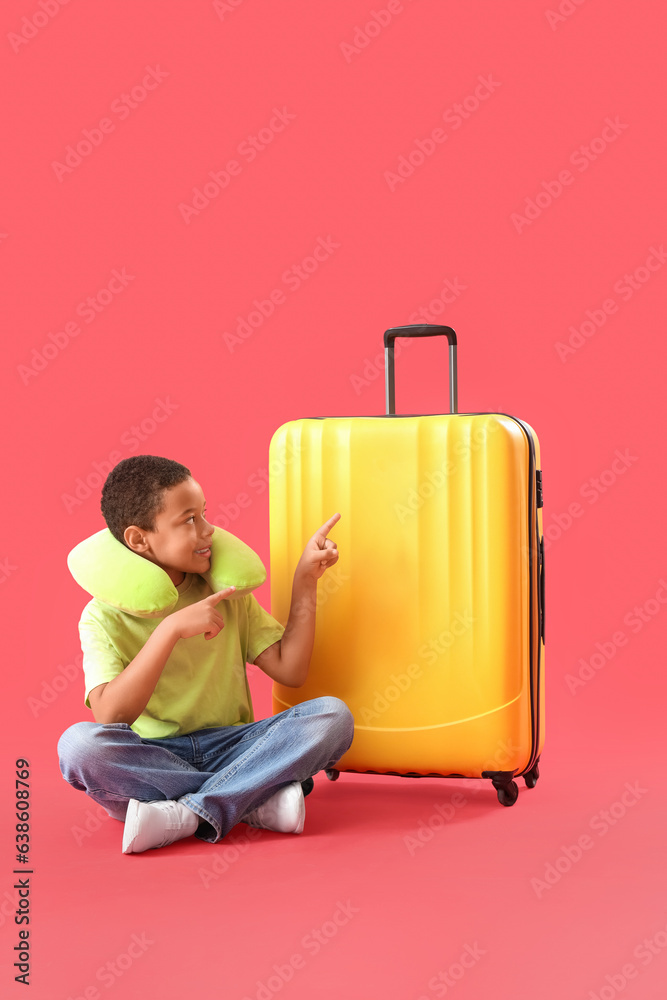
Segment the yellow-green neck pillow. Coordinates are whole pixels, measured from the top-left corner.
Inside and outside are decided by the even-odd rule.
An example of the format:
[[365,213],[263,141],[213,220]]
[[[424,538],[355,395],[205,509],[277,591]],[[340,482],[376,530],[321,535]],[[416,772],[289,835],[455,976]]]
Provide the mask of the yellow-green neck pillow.
[[[131,550],[115,538],[108,528],[104,528],[78,544],[67,555],[67,565],[74,579],[83,589],[101,601],[137,617],[158,617],[168,614],[178,602],[178,591],[165,570]],[[201,575],[215,592],[234,585],[236,589],[231,598],[243,597],[261,585],[266,578],[266,569],[259,556],[246,544],[228,531],[216,526],[211,543],[210,569]]]

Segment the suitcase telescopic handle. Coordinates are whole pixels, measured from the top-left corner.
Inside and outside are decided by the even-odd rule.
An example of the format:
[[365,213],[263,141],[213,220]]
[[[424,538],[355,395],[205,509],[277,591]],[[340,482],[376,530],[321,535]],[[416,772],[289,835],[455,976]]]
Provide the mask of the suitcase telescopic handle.
[[384,334],[386,415],[395,414],[394,340],[398,337],[419,337],[446,336],[449,344],[449,381],[450,413],[458,413],[457,364],[457,339],[454,330],[450,327],[431,324],[414,324],[387,329]]

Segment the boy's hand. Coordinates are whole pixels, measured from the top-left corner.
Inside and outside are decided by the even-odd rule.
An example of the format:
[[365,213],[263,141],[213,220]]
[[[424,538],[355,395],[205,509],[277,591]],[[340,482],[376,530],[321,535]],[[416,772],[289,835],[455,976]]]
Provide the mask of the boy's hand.
[[325,537],[341,517],[341,513],[336,513],[323,524],[308,541],[295,571],[295,575],[307,575],[316,581],[322,576],[326,569],[335,564],[339,557],[336,542]]
[[211,595],[170,615],[168,619],[171,627],[175,629],[178,638],[185,638],[204,633],[206,640],[214,638],[224,626],[223,618],[216,609],[216,605],[235,591],[235,587],[231,586]]

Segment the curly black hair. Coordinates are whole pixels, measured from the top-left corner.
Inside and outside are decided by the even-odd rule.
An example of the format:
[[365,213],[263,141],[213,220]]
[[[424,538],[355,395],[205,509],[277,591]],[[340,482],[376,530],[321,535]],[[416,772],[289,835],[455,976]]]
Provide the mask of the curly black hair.
[[121,460],[109,473],[103,486],[101,496],[101,510],[108,528],[117,540],[125,545],[124,532],[129,525],[136,525],[144,531],[156,531],[155,517],[165,508],[164,491],[188,479],[192,475],[187,467],[171,459],[152,455],[138,455]]

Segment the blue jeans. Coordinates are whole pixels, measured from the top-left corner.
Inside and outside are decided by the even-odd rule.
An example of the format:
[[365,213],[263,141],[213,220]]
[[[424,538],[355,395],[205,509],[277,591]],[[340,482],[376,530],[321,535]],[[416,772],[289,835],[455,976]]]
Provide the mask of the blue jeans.
[[208,728],[172,738],[142,738],[125,723],[99,724],[90,720],[75,723],[62,734],[58,743],[59,766],[65,780],[103,806],[112,818],[124,821],[129,798],[145,801],[177,799],[202,818],[195,837],[216,844],[250,811],[262,804],[283,786],[307,778],[335,764],[351,745],[354,733],[354,719],[345,702],[331,695],[307,700],[273,716],[243,725]]

